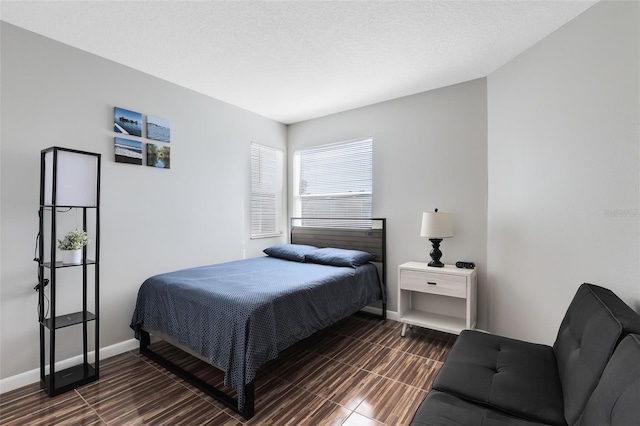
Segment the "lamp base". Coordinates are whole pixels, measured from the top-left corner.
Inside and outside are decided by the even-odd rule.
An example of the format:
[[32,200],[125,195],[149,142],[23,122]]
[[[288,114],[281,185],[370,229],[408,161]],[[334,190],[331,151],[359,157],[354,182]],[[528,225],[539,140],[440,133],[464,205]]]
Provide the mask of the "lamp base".
[[432,249],[430,254],[432,261],[428,263],[428,266],[435,267],[444,267],[445,265],[440,260],[442,256],[442,251],[441,253],[439,246],[443,239],[437,239],[429,239],[432,244]]

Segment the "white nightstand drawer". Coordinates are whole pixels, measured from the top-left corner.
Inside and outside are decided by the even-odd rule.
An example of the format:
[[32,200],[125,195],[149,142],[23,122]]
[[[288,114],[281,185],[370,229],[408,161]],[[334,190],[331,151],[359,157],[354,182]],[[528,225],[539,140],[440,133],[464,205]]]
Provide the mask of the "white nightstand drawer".
[[401,270],[400,275],[400,288],[403,290],[408,290],[454,297],[463,298],[467,298],[466,279],[464,276],[460,276],[409,270]]

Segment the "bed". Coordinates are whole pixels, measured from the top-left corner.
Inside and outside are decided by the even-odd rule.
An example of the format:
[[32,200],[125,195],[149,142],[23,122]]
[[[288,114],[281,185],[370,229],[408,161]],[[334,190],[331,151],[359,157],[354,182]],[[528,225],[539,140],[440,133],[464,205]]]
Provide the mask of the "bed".
[[[157,275],[146,280],[140,288],[131,324],[140,343],[141,353],[159,363],[239,413],[249,420],[254,414],[254,381],[257,370],[267,362],[277,357],[280,352],[294,344],[375,302],[381,307],[367,310],[386,319],[385,262],[385,219],[341,220],[332,222],[335,226],[328,227],[325,219],[306,219],[293,218],[291,224],[291,244],[276,245],[266,250],[267,256],[193,268]],[[204,360],[223,371],[225,385],[237,392],[235,398],[176,365],[150,349],[150,333]]]

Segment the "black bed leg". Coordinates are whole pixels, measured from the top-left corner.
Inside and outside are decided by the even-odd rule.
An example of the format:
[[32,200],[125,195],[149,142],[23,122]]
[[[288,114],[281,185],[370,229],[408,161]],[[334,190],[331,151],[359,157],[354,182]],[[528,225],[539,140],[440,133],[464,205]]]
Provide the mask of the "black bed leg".
[[147,349],[150,344],[150,336],[148,332],[144,330],[140,330],[140,340],[139,338],[140,344],[140,353],[142,353]]
[[254,416],[255,402],[255,396],[254,391],[255,393],[254,385],[255,379],[249,383],[245,385],[245,402],[244,406],[243,415],[246,419],[250,419]]
[[382,303],[382,319],[385,320],[387,319],[387,314],[386,303]]

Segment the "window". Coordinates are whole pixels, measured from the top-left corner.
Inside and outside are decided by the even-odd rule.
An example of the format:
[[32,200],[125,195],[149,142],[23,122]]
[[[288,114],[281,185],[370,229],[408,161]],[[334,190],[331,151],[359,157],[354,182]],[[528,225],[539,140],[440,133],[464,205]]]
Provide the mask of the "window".
[[252,143],[251,148],[251,238],[259,238],[277,236],[281,235],[282,212],[283,170],[283,150]]
[[[372,186],[373,142],[371,138],[358,140],[316,147],[311,149],[296,151],[294,157],[294,216],[321,218],[370,218],[372,214]],[[327,224],[314,221],[308,226],[324,226]],[[369,221],[363,221],[362,225],[366,226]],[[336,226],[336,221],[331,221],[332,226]]]

